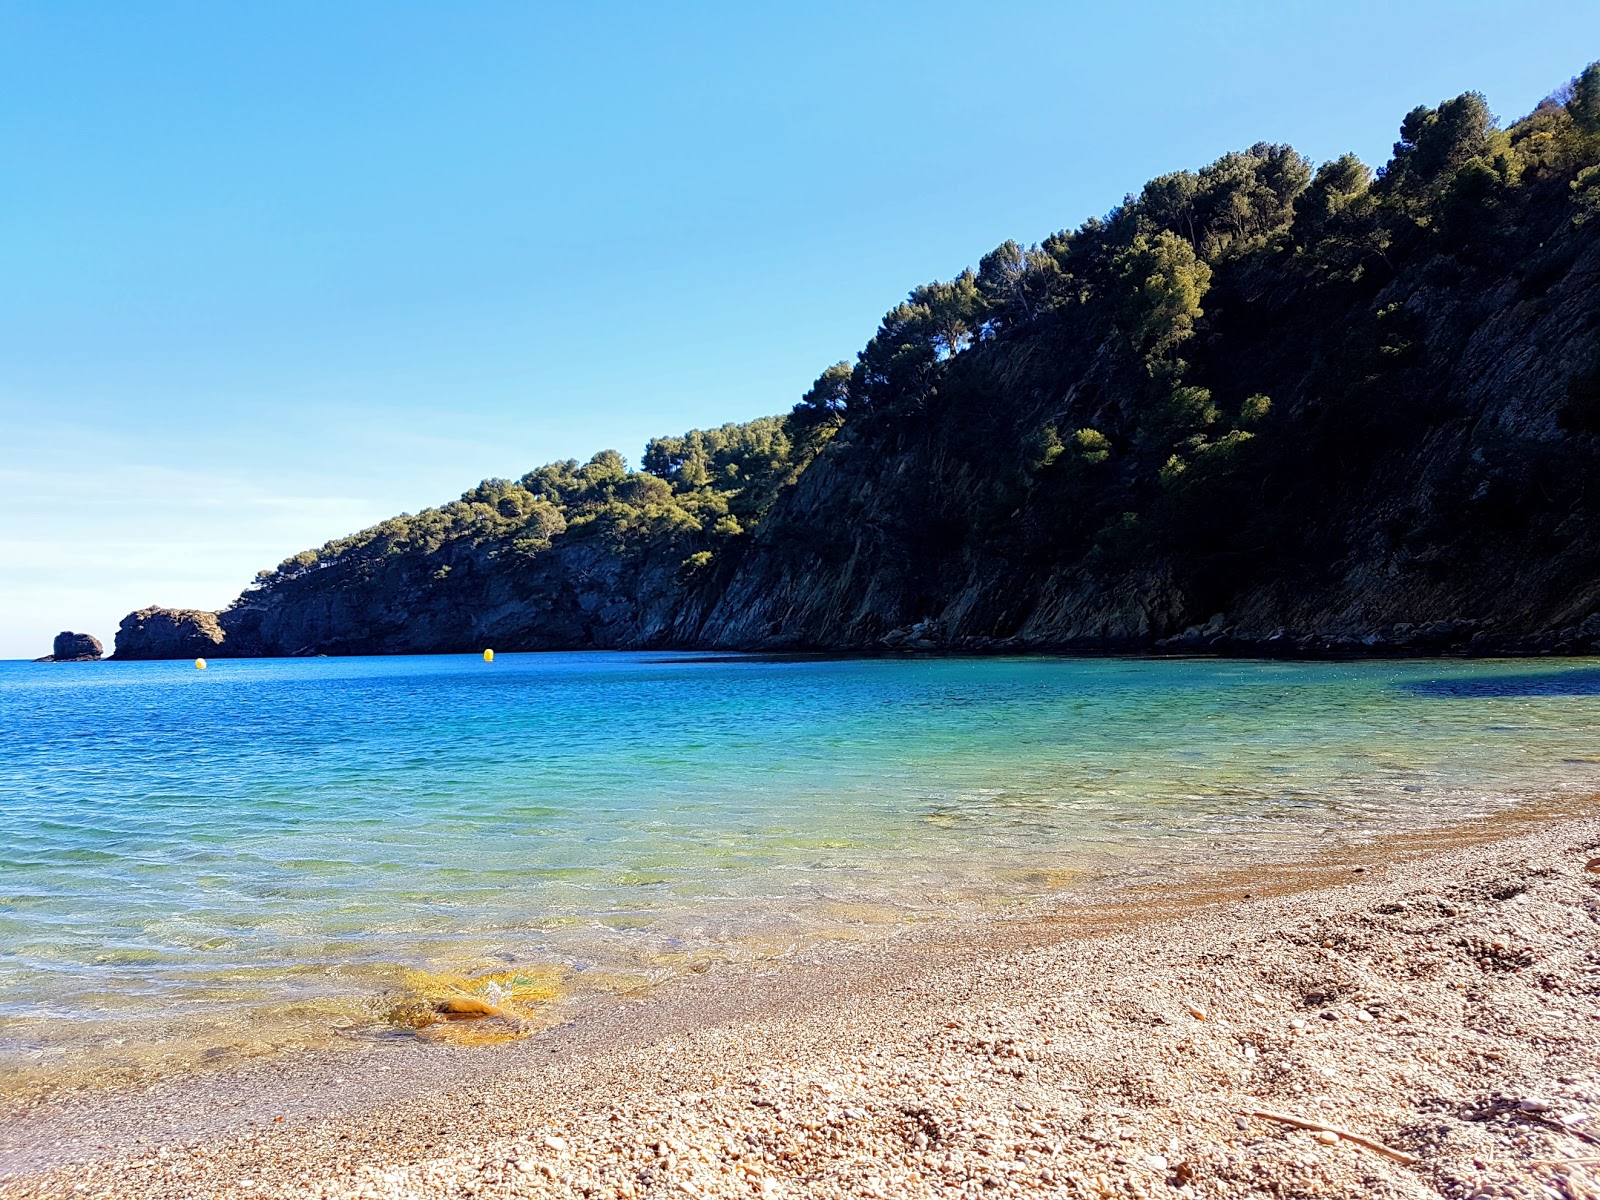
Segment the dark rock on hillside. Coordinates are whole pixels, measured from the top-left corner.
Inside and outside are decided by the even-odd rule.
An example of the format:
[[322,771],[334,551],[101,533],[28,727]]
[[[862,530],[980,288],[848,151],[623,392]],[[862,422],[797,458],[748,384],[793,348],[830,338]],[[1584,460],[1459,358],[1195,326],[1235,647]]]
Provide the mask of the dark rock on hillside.
[[69,662],[94,661],[102,659],[103,647],[99,640],[92,635],[67,631],[63,631],[54,637],[52,655],[38,661]]
[[121,621],[116,637],[114,658],[120,660],[147,660],[215,656],[224,649],[226,635],[215,613],[205,611],[149,607],[132,613]]

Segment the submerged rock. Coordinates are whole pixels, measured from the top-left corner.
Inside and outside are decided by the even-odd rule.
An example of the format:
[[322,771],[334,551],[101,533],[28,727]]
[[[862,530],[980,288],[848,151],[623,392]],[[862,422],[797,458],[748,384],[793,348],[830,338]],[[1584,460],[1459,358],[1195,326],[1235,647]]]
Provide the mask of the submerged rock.
[[467,1020],[493,1017],[498,1018],[506,1018],[511,1016],[501,1008],[476,997],[452,997],[435,1002],[433,1012],[439,1018],[445,1020]]

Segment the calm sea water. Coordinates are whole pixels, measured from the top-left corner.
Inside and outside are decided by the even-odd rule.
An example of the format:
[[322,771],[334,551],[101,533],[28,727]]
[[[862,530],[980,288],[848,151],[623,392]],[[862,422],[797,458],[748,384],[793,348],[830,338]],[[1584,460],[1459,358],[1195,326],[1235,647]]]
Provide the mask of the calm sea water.
[[560,994],[633,985],[711,958],[758,957],[797,944],[1047,891],[1087,868],[1293,852],[1325,841],[1488,810],[1526,796],[1600,790],[1600,667],[1592,662],[1430,662],[1319,664],[1112,659],[800,660],[601,653],[303,660],[56,665],[0,662],[0,1074],[160,1051],[174,1061],[280,1045],[379,1021],[384,998],[422,978],[522,972]]

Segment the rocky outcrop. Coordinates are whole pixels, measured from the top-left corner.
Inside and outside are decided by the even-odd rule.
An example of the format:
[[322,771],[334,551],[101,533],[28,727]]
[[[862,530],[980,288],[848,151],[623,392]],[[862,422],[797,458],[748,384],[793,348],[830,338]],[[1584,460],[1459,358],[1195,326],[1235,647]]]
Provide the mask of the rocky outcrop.
[[226,634],[216,613],[199,610],[149,607],[130,614],[121,621],[116,636],[114,658],[120,660],[149,660],[217,656],[225,653]]
[[99,640],[92,635],[68,631],[62,631],[54,637],[52,654],[37,661],[64,662],[96,661],[102,658],[103,648]]
[[683,645],[693,640],[696,606],[680,577],[681,556],[664,545],[644,544],[626,553],[600,537],[565,537],[536,558],[507,561],[491,547],[463,545],[426,558],[341,563],[250,590],[219,613],[148,608],[124,618],[116,640],[116,658],[250,657],[475,652],[489,645],[502,650],[607,649]]

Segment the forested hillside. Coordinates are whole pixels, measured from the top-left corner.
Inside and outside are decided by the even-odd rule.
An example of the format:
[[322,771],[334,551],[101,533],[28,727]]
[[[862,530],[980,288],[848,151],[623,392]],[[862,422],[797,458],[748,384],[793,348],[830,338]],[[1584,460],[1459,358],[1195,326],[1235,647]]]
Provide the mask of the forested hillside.
[[923,285],[887,314],[855,361],[829,367],[788,415],[653,441],[635,472],[614,451],[480,484],[455,503],[385,523],[286,560],[220,614],[147,609],[124,620],[117,656],[329,654],[606,646],[786,648],[1165,648],[1287,653],[1418,651],[1589,652],[1600,638],[1600,66],[1593,66],[1522,120],[1501,129],[1475,92],[1405,115],[1391,161],[1375,173],[1351,156],[1315,166],[1287,146],[1258,144],[1202,168],[1158,177],[1107,215],[1027,247],[1007,241],[954,280]]

